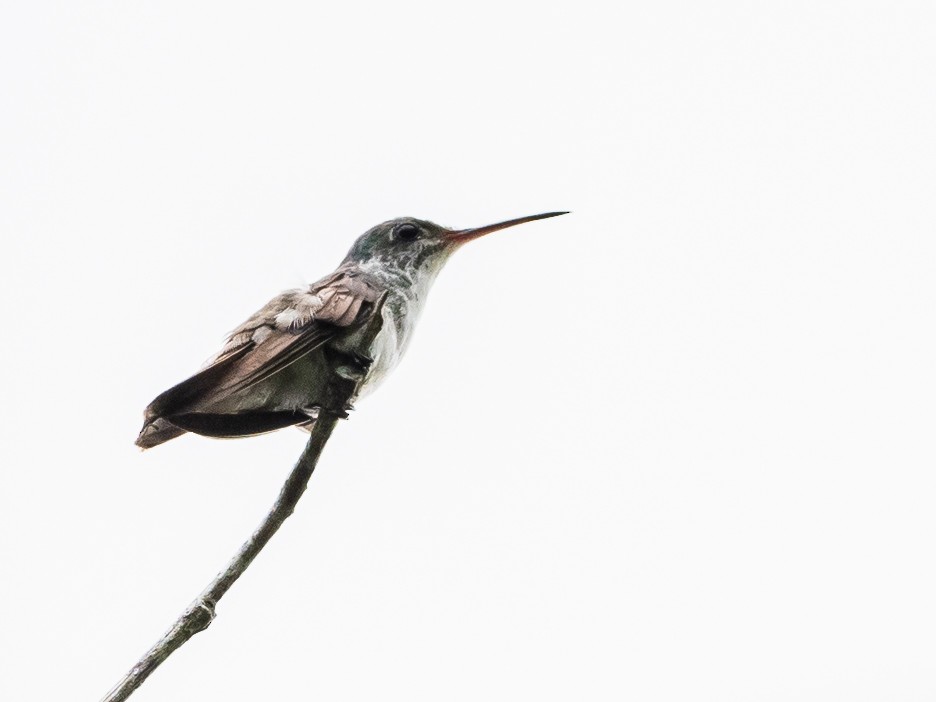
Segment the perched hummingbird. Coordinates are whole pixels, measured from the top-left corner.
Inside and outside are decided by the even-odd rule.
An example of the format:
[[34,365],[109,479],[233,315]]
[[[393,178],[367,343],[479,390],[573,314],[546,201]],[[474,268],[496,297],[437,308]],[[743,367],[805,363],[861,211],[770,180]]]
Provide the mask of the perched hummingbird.
[[[198,373],[158,396],[144,411],[144,425],[135,443],[145,450],[189,432],[215,437],[240,437],[254,435],[295,425],[309,426],[321,408],[325,386],[335,366],[352,359],[363,372],[359,395],[369,392],[396,366],[408,345],[432,283],[451,254],[463,244],[491,232],[527,222],[561,215],[567,212],[553,212],[514,219],[474,229],[452,230],[430,222],[409,217],[390,220],[374,227],[358,238],[336,271],[309,286],[279,294],[232,332],[218,355]],[[362,343],[359,334],[384,296],[381,328],[372,343]]]

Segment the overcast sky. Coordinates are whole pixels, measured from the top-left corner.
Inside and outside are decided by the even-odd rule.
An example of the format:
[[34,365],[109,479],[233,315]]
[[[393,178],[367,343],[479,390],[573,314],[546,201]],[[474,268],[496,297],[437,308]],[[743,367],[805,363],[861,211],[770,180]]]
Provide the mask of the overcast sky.
[[192,600],[266,513],[306,438],[295,429],[233,442],[187,436],[143,454],[133,446],[145,404],[212,356],[228,331],[277,293],[331,272],[355,237],[377,222],[406,214],[461,228],[560,208],[573,214],[500,232],[461,249],[440,276],[409,352],[395,375],[336,430],[297,512],[220,605],[215,624],[174,655],[133,697],[134,702],[217,700],[791,700],[932,700],[936,694],[936,446],[936,334],[936,130],[936,9],[928,2],[381,3],[7,2],[0,11],[0,301],[4,322],[0,514],[0,699],[98,700]]

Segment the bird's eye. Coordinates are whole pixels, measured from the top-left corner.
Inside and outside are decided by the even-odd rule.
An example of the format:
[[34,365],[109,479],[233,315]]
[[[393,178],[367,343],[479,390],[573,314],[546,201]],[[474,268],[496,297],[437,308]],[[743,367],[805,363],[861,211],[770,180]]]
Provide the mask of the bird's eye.
[[418,238],[420,231],[416,225],[409,223],[404,223],[397,227],[394,232],[394,238],[398,239],[405,242],[411,242]]

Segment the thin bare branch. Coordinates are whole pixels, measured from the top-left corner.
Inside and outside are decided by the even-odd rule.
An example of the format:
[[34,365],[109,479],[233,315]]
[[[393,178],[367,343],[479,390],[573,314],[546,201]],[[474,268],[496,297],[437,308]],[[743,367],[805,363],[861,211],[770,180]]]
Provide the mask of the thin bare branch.
[[[215,615],[216,605],[268,542],[287,518],[292,514],[299,499],[305,490],[324,447],[340,418],[346,416],[344,410],[354,398],[366,371],[358,359],[348,359],[348,364],[336,366],[328,388],[327,397],[313,425],[309,439],[303,452],[283,486],[275,504],[259,526],[226,567],[190,605],[156,644],[137,662],[117,685],[103,698],[101,702],[121,702],[129,697],[158,666],[195,634],[208,628]],[[380,330],[384,297],[378,301],[376,313],[360,334],[366,349]]]

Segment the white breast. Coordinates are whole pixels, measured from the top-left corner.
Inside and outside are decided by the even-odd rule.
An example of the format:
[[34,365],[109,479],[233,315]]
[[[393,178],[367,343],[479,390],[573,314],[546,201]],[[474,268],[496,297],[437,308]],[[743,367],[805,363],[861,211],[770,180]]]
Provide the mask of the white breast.
[[358,395],[363,396],[373,391],[399,363],[408,346],[425,303],[429,289],[438,271],[433,271],[409,285],[392,285],[383,310],[383,325],[367,355],[374,361]]

